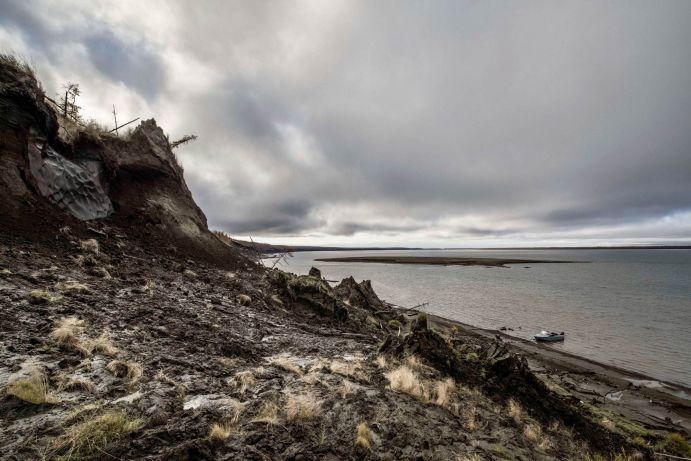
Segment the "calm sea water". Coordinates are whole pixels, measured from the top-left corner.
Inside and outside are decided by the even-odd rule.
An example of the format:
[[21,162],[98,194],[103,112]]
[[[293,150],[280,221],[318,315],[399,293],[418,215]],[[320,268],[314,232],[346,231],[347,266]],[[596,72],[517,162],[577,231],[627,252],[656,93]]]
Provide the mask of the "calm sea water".
[[[326,278],[336,280],[352,275],[358,280],[370,279],[380,297],[398,305],[409,307],[424,302],[430,303],[424,311],[481,327],[497,329],[503,326],[514,328],[513,334],[527,339],[542,329],[567,332],[567,340],[562,344],[552,346],[593,359],[650,375],[654,378],[691,386],[691,250],[423,250],[419,251],[335,252],[310,252],[296,253],[284,270],[304,275],[312,265],[317,266]],[[588,261],[583,264],[554,264],[514,265],[508,268],[460,267],[356,263],[314,262],[315,258],[366,255],[387,255],[501,257],[579,261]]]

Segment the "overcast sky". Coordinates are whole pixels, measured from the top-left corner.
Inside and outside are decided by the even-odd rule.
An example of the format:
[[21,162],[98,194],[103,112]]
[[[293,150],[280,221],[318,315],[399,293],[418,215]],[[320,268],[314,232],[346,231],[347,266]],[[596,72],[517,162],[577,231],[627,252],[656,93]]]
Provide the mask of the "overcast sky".
[[109,124],[114,103],[120,119],[153,117],[174,138],[190,133],[198,134],[198,141],[178,149],[188,185],[214,229],[269,242],[362,245],[469,246],[676,243],[691,242],[691,1],[381,1],[123,1],[0,0],[0,50],[17,52],[32,61],[49,94],[54,94],[66,80],[81,83],[84,115]]

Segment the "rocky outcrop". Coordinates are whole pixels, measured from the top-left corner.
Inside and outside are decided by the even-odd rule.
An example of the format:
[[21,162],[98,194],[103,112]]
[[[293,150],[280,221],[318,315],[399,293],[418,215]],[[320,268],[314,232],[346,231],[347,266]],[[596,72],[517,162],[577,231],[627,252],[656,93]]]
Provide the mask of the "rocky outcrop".
[[342,280],[340,284],[333,289],[339,297],[349,303],[350,305],[359,307],[366,310],[374,312],[384,310],[391,310],[391,306],[383,302],[375,293],[369,280],[364,280],[358,284],[352,276]]

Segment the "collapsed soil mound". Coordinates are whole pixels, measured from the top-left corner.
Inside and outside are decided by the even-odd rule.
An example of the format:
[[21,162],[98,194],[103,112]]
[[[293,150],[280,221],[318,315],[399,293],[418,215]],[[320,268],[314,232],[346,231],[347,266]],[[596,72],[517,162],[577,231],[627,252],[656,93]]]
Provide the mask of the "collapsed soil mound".
[[126,139],[89,128],[62,117],[48,101],[39,83],[30,69],[11,58],[4,56],[0,60],[0,214],[0,229],[4,234],[34,239],[52,240],[60,228],[68,226],[77,234],[88,231],[88,227],[106,226],[127,229],[127,234],[159,249],[198,259],[204,259],[228,266],[248,263],[245,259],[210,233],[205,216],[194,201],[184,179],[183,172],[172,151],[166,135],[154,120],[143,121]]

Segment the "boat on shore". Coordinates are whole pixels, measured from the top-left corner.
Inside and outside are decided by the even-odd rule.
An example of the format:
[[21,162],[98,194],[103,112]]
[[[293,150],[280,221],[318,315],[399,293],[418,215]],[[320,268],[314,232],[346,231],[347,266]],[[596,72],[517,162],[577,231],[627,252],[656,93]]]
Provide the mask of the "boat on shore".
[[534,339],[539,342],[560,342],[565,340],[565,332],[558,333],[552,332],[548,332],[543,330],[538,334],[534,335]]

